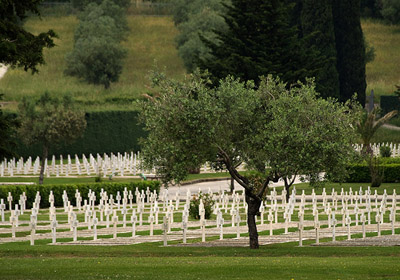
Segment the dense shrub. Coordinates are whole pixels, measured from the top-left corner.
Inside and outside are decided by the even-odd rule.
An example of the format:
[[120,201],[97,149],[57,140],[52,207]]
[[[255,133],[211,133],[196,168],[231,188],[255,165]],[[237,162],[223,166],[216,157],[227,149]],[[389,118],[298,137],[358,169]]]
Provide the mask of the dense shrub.
[[189,213],[192,218],[196,219],[200,219],[199,208],[201,198],[202,200],[204,205],[205,215],[205,219],[209,219],[211,216],[212,212],[212,208],[214,204],[212,197],[208,194],[199,193],[199,195],[194,195],[190,203]]
[[[371,182],[371,178],[369,166],[365,163],[358,164],[353,164],[348,166],[350,177],[345,181],[349,183],[356,182]],[[387,183],[400,182],[400,163],[381,163],[379,167],[383,168],[384,175],[383,182]]]
[[391,157],[391,148],[388,146],[381,146],[380,149],[380,156],[384,158],[388,158]]
[[62,196],[64,191],[65,190],[72,205],[76,204],[75,195],[77,189],[78,189],[83,200],[88,198],[89,189],[96,194],[97,201],[99,201],[101,190],[102,188],[110,196],[112,193],[114,200],[119,190],[121,197],[125,188],[134,194],[137,187],[140,192],[142,190],[146,191],[147,187],[152,191],[156,190],[158,193],[160,189],[160,181],[138,181],[140,182],[120,183],[98,183],[76,184],[52,185],[14,185],[0,186],[0,199],[4,199],[4,202],[8,205],[7,200],[8,194],[10,191],[13,198],[13,205],[17,204],[20,196],[24,191],[27,198],[27,202],[26,204],[27,208],[31,208],[37,192],[40,191],[41,198],[40,207],[45,208],[49,207],[49,197],[50,191],[53,191],[55,202],[55,206],[58,207],[63,206]]

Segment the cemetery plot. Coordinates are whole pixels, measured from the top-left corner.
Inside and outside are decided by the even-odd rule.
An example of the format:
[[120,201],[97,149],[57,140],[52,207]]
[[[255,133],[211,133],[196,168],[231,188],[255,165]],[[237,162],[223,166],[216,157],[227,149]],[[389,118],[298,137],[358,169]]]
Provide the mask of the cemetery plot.
[[[205,218],[206,204],[200,199],[198,216],[201,220],[195,220],[188,214],[192,195],[190,191],[170,195],[166,189],[160,194],[146,190],[132,192],[125,189],[122,193],[118,192],[115,197],[102,190],[99,197],[89,190],[88,197],[83,198],[78,190],[71,199],[64,190],[62,197],[63,207],[59,208],[54,207],[55,198],[52,191],[49,196],[50,209],[40,209],[41,194],[37,192],[31,209],[27,209],[26,204],[27,197],[25,193],[15,198],[9,193],[8,197],[0,199],[0,243],[23,241],[29,241],[32,246],[36,239],[50,239],[52,244],[119,245],[152,242],[162,242],[165,247],[169,242],[194,246],[204,245],[208,241],[213,241],[206,246],[248,246],[246,217],[247,205],[243,194],[236,192],[230,194],[223,191],[214,194],[209,189],[208,194],[214,202],[210,219]],[[381,233],[395,235],[399,226],[397,210],[397,195],[394,189],[393,194],[372,192],[370,188],[354,191],[350,188],[349,192],[331,190],[329,194],[323,188],[322,195],[317,195],[312,188],[311,194],[297,194],[294,188],[287,202],[285,190],[279,193],[274,189],[260,207],[257,222],[261,245],[286,242],[298,242],[299,246],[303,246],[303,240],[315,240],[315,244],[322,244],[321,240],[337,243],[336,238],[344,236],[348,240],[359,239],[367,245],[374,241],[364,242],[371,236],[376,236],[376,245],[383,244],[387,237]],[[396,239],[391,239],[391,244],[398,244]]]
[[[58,159],[53,155],[51,160],[45,160],[45,165],[44,174],[48,177],[60,177],[83,176],[100,176],[104,178],[109,177],[138,176],[147,179],[158,179],[155,175],[155,170],[144,170],[141,166],[141,160],[140,153],[130,153],[119,154],[114,155],[112,152],[110,155],[105,154],[102,156],[98,154],[94,157],[91,153],[88,158],[83,154],[80,159],[76,154],[73,158],[69,154],[65,159],[61,155]],[[40,158],[32,159],[30,156],[27,160],[14,158],[9,160],[5,159],[0,163],[0,177],[38,176],[40,172]],[[210,164],[204,164],[201,168],[201,172],[215,172],[211,168]]]
[[[61,155],[58,159],[53,155],[51,160],[45,160],[45,169],[44,174],[48,177],[93,176],[101,176],[105,178],[111,176],[141,176],[150,179],[154,178],[155,170],[142,170],[141,163],[140,153],[135,153],[134,152],[115,155],[111,153],[110,155],[105,154],[102,156],[98,154],[94,157],[91,153],[88,158],[83,154],[80,158],[76,155],[72,158],[69,154],[65,159]],[[0,177],[37,176],[40,172],[40,158],[32,159],[30,156],[27,160],[14,158],[9,160],[5,159],[0,163]],[[400,144],[390,144],[375,144],[371,146],[375,155],[379,155],[380,146],[389,146],[392,152],[392,157],[400,157]],[[215,172],[208,163],[201,167],[201,172]],[[358,144],[354,145],[356,151],[361,151],[363,146]],[[246,166],[242,165],[239,169],[244,170]]]

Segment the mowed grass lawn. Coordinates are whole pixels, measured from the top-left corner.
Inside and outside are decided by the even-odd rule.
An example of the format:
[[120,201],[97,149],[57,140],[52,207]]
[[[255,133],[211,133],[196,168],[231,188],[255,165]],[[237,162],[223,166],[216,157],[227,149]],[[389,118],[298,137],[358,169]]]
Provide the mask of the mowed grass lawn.
[[258,250],[251,250],[247,248],[213,248],[191,247],[161,247],[161,243],[154,243],[125,246],[56,246],[46,245],[46,241],[40,241],[34,246],[29,246],[28,242],[0,244],[0,279],[362,279],[400,279],[400,247],[358,247],[352,248],[330,247],[299,247],[294,243],[263,246]]
[[[165,68],[170,77],[182,77],[185,72],[183,64],[177,53],[174,40],[177,31],[170,17],[127,16],[130,30],[128,38],[123,44],[128,53],[119,82],[113,84],[109,90],[105,90],[102,86],[89,85],[72,77],[67,77],[63,73],[66,66],[65,55],[73,49],[73,41],[74,31],[78,23],[76,16],[48,17],[41,18],[29,18],[25,25],[26,29],[37,34],[52,29],[58,34],[59,38],[55,39],[56,47],[49,49],[45,49],[44,54],[46,64],[39,67],[39,73],[34,75],[21,69],[10,69],[0,81],[0,92],[5,94],[5,101],[20,101],[23,96],[38,96],[46,90],[55,95],[70,94],[83,105],[85,110],[126,109],[132,109],[132,100],[140,98],[142,94],[148,91],[149,81],[148,74],[156,63],[161,70]],[[17,103],[11,103],[5,107],[14,111],[17,107]]]

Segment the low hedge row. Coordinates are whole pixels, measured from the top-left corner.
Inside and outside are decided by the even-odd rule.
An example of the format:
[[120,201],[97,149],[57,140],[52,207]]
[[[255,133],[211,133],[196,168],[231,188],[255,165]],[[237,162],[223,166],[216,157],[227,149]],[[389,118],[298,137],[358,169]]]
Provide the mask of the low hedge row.
[[99,183],[77,184],[49,185],[6,185],[0,186],[0,199],[4,199],[4,202],[9,208],[7,199],[9,191],[13,198],[12,206],[13,205],[17,204],[21,194],[25,192],[27,198],[26,205],[27,208],[31,208],[36,196],[36,194],[39,190],[41,198],[40,208],[49,208],[49,197],[50,191],[53,191],[54,198],[56,207],[63,206],[63,202],[62,197],[64,190],[67,192],[68,198],[72,205],[76,206],[75,193],[78,188],[82,198],[82,206],[84,200],[88,198],[89,189],[96,194],[96,201],[98,202],[100,197],[101,189],[107,192],[109,197],[111,193],[115,200],[118,190],[122,196],[125,188],[133,193],[136,202],[135,191],[137,187],[140,192],[142,190],[146,191],[147,187],[152,191],[156,190],[158,194],[160,187],[160,181],[138,181],[140,182],[120,183]]
[[[350,177],[345,181],[349,183],[358,182],[371,182],[370,170],[367,164],[353,164],[349,166],[348,167]],[[390,164],[381,164],[380,167],[383,168],[384,172],[384,177],[383,182],[387,183],[400,182],[400,164],[394,163]]]

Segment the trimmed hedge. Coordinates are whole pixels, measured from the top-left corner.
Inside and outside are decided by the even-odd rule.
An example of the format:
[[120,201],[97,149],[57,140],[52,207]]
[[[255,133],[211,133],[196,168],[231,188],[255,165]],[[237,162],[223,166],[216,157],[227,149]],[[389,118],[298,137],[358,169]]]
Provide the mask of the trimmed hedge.
[[[368,165],[364,164],[353,164],[349,166],[348,167],[348,168],[350,176],[346,181],[347,183],[364,182],[371,182],[371,178],[369,169]],[[384,175],[383,182],[388,183],[399,182],[400,180],[400,164],[396,163],[393,163],[389,164],[381,164],[381,168],[382,167],[384,171]]]
[[137,187],[139,191],[144,190],[145,192],[148,186],[151,192],[155,190],[159,193],[161,185],[159,181],[138,181],[140,182],[120,183],[99,183],[77,184],[51,185],[6,185],[0,186],[0,199],[4,199],[4,202],[9,208],[7,198],[10,191],[13,198],[13,205],[17,204],[20,196],[24,191],[27,198],[26,207],[31,208],[36,196],[36,194],[39,190],[41,198],[40,208],[49,208],[49,198],[50,190],[52,190],[54,195],[55,205],[57,207],[63,206],[62,197],[64,190],[67,192],[68,198],[72,205],[76,205],[76,201],[75,197],[76,189],[78,189],[82,198],[82,206],[84,200],[88,198],[89,189],[96,194],[96,201],[98,202],[100,197],[101,189],[107,192],[108,196],[112,194],[115,200],[118,190],[122,198],[124,189],[131,190],[135,200],[136,198],[134,193]]
[[[86,113],[87,127],[82,137],[69,145],[62,145],[58,147],[51,147],[49,151],[49,159],[53,154],[58,158],[60,154],[66,157],[69,153],[72,157],[75,153],[79,156],[85,153],[88,157],[89,153],[96,154],[138,151],[140,151],[139,138],[146,138],[146,134],[142,126],[138,124],[138,111],[104,111],[102,112],[94,112]],[[17,148],[14,153],[25,158],[30,156],[34,157],[42,155],[41,145],[26,146],[19,141]]]
[[380,106],[382,110],[382,113],[383,115],[393,110],[400,110],[400,100],[398,96],[381,96],[380,99]]

